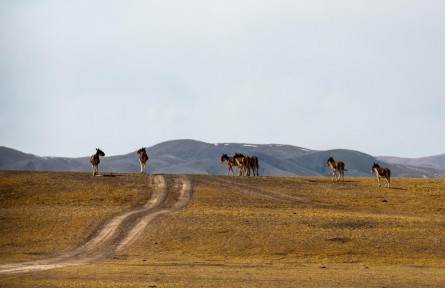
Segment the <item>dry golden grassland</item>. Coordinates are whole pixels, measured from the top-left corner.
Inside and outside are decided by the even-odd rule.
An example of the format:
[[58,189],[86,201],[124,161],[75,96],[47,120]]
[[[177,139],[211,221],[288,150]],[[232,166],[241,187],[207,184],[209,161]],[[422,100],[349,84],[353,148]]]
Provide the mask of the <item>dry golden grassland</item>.
[[[130,246],[102,260],[88,264],[20,274],[0,274],[0,286],[7,287],[276,287],[445,287],[445,179],[425,179],[393,178],[392,189],[378,188],[376,178],[346,177],[346,182],[332,183],[329,177],[265,177],[195,176],[184,176],[191,182],[192,198],[187,208],[159,216],[149,223],[141,236]],[[132,174],[112,175],[116,177],[93,177],[87,173],[0,172],[0,230],[0,264],[50,258],[74,249],[87,241],[111,217],[126,209],[143,205],[154,191],[152,176]],[[178,176],[163,175],[169,188]]]
[[125,209],[143,203],[149,195],[151,188],[147,179],[132,177],[129,181],[128,176],[104,177],[92,177],[90,173],[4,172],[0,172],[0,228],[1,232],[0,243],[0,264],[45,258],[55,254],[73,249],[83,242],[109,217]]

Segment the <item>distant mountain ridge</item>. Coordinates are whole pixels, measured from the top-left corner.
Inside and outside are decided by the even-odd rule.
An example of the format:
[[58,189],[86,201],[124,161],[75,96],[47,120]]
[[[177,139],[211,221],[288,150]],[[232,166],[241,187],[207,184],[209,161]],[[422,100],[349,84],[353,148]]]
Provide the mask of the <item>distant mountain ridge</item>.
[[403,165],[411,166],[428,167],[439,169],[445,169],[445,154],[441,154],[441,155],[432,156],[416,158],[405,158],[390,156],[379,156],[377,157],[378,159],[389,163]]
[[[222,143],[214,144],[193,140],[171,140],[147,148],[147,152],[150,158],[147,167],[148,173],[185,174],[227,174],[227,164],[220,162],[221,155],[226,153],[230,156],[236,153],[243,153],[247,155],[256,155],[259,159],[259,175],[280,176],[290,176],[294,175],[309,176],[331,175],[330,168],[326,166],[326,161],[331,156],[346,163],[346,176],[371,176],[370,169],[373,162],[378,162],[383,166],[390,168],[394,177],[428,177],[432,178],[445,177],[445,170],[439,167],[445,167],[445,159],[432,157],[428,163],[436,163],[435,165],[421,166],[399,163],[390,163],[392,159],[379,158],[357,151],[341,149],[318,151],[290,145],[270,144],[256,144]],[[89,157],[69,158],[65,157],[41,157],[25,153],[6,147],[0,147],[0,170],[56,171],[92,171],[89,161]],[[130,153],[117,156],[103,157],[99,166],[99,171],[116,172],[140,172],[136,150]]]

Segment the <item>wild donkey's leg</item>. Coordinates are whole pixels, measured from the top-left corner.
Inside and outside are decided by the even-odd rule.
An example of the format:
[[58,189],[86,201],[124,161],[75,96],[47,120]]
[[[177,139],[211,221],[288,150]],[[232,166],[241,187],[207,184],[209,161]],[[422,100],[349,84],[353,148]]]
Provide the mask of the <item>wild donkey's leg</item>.
[[335,178],[336,183],[339,179],[338,177],[337,179],[337,170],[335,170],[334,169],[333,174]]
[[145,163],[141,161],[140,162],[141,171],[140,174],[142,174],[146,173],[146,163]]
[[245,165],[244,167],[243,165],[243,176],[250,176],[250,171],[249,166]]
[[93,168],[93,175],[98,175],[98,165],[94,165]]
[[140,174],[142,174],[144,173],[144,163],[140,161],[140,169],[141,167],[140,171],[141,169]]
[[250,163],[248,163],[245,167],[246,175],[245,173],[246,176],[250,176]]

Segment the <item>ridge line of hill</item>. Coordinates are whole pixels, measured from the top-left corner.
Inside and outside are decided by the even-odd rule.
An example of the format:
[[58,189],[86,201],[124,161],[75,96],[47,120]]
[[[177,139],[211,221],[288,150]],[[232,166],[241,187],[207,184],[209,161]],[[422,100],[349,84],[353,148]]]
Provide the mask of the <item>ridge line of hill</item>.
[[[148,163],[148,173],[185,174],[208,174],[219,175],[227,173],[227,164],[220,162],[221,154],[243,153],[249,155],[256,155],[259,159],[260,175],[279,176],[290,176],[294,175],[307,176],[330,176],[330,168],[326,166],[326,162],[329,157],[345,162],[347,171],[346,176],[371,176],[370,168],[375,161],[392,170],[392,175],[398,177],[417,177],[440,178],[445,177],[445,154],[441,155],[421,158],[417,161],[413,158],[383,157],[375,157],[359,151],[344,149],[334,149],[321,151],[295,146],[278,144],[208,143],[189,139],[187,140],[173,140],[160,143],[147,148],[150,159]],[[51,171],[91,171],[89,156],[73,158],[65,157],[41,157],[5,147],[0,147],[0,170]],[[99,171],[116,172],[139,172],[139,163],[136,151],[125,154],[101,158]]]

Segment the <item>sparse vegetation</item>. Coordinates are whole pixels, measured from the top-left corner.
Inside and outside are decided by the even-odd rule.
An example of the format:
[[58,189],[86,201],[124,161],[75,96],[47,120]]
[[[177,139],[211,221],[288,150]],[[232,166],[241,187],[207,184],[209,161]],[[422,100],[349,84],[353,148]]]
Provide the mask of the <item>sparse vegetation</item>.
[[[70,267],[26,274],[0,276],[0,286],[15,287],[57,287],[77,286],[100,287],[120,286],[143,287],[195,286],[256,287],[294,287],[299,285],[306,287],[336,286],[349,287],[383,287],[420,286],[439,287],[445,283],[445,196],[445,179],[431,179],[393,178],[392,189],[378,188],[376,179],[347,177],[345,182],[333,183],[329,177],[265,177],[187,176],[192,183],[193,195],[187,209],[164,215],[153,220],[140,238],[129,247],[108,259],[82,266]],[[146,175],[126,174],[115,177],[93,177],[87,173],[9,172],[0,172],[1,237],[0,246],[1,264],[47,258],[72,249],[82,244],[106,219],[124,209],[143,204],[152,191]],[[177,176],[165,175],[168,180]]]
[[150,194],[151,188],[147,180],[140,177],[131,177],[131,181],[128,180],[129,175],[109,175],[117,177],[92,177],[90,173],[40,172],[0,172],[0,202],[1,208],[0,215],[0,227],[2,234],[0,241],[0,263],[15,262],[45,258],[51,255],[73,249],[86,240],[100,225],[104,221],[112,215],[128,208],[144,202]]

